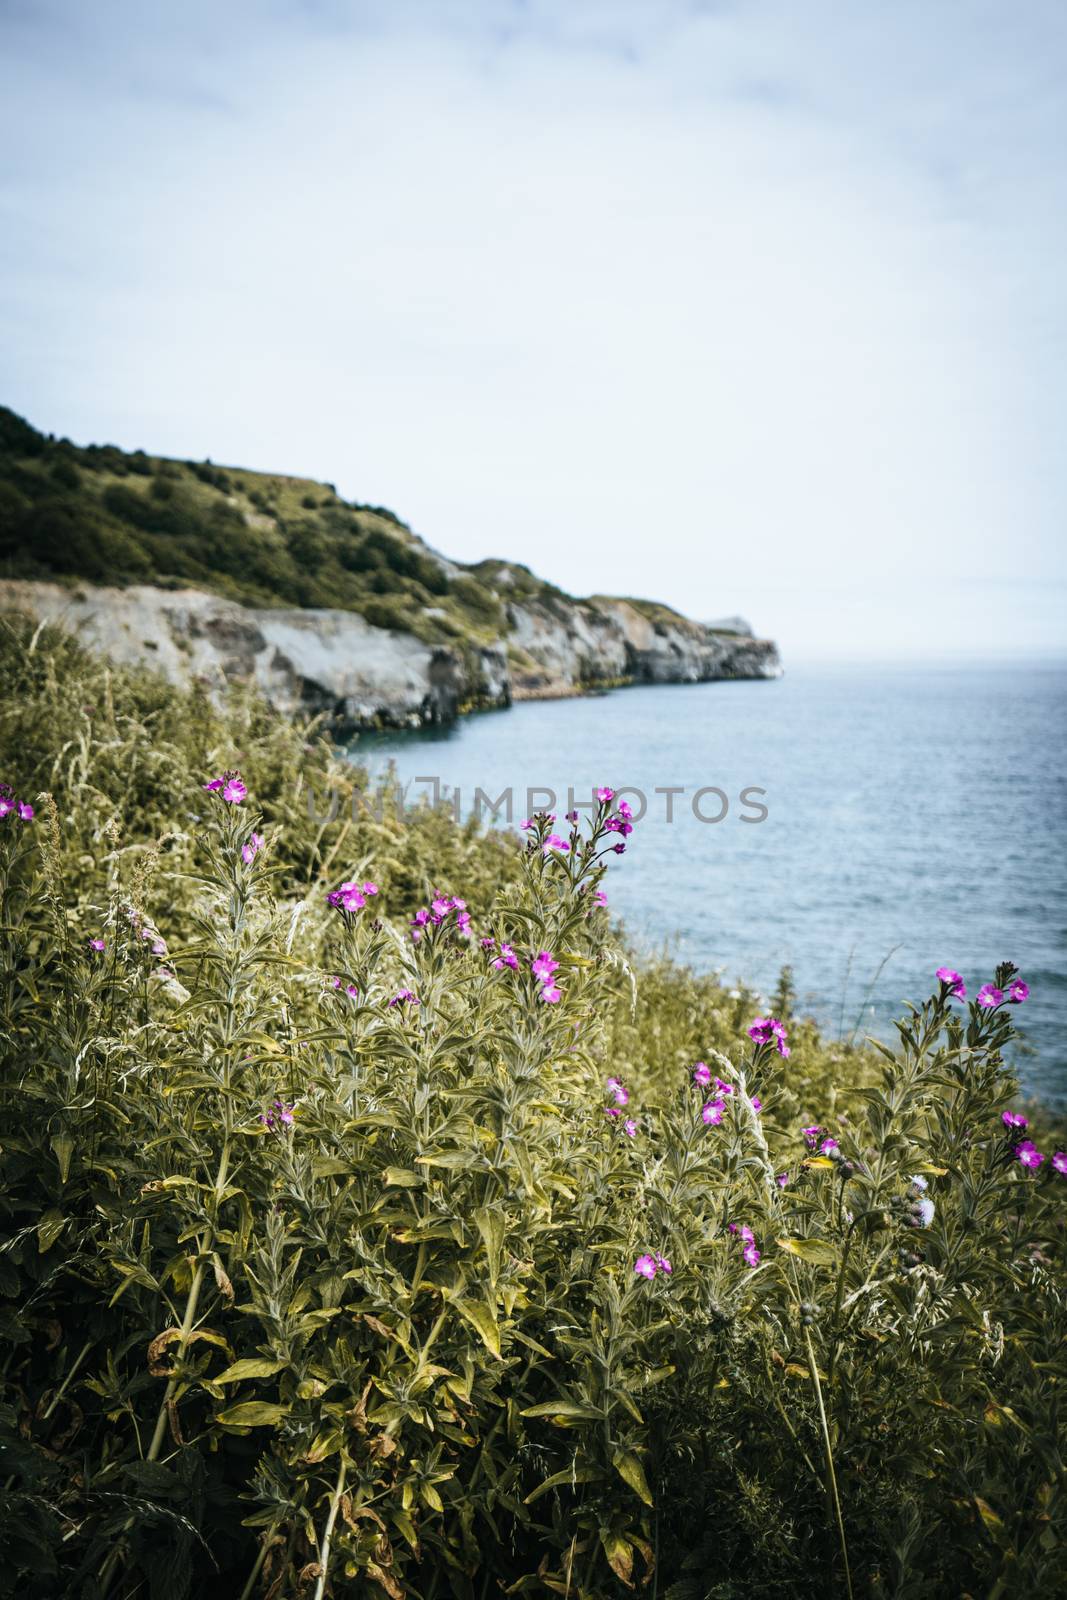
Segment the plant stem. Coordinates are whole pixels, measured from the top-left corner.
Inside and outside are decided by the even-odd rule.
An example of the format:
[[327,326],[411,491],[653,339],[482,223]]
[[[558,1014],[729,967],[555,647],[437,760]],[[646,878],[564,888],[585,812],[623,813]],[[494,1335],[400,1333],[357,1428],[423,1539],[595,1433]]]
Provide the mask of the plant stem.
[[810,1370],[818,1404],[826,1461],[828,1493],[833,1509],[844,1568],[846,1587],[849,1600],[854,1600],[846,1538],[834,1465],[829,1430],[815,1354],[809,1328],[804,1330]]
[[327,1580],[331,1541],[345,1480],[346,1468],[346,1458],[342,1455],[336,1485],[331,1499],[330,1508],[321,1543],[318,1557],[319,1573],[313,1600],[323,1600]]

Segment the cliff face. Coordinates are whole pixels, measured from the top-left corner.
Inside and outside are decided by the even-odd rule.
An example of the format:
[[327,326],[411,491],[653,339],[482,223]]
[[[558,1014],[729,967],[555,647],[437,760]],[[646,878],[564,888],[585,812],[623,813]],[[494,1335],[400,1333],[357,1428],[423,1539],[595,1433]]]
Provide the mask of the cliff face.
[[663,609],[623,600],[506,599],[508,636],[494,643],[433,644],[407,633],[373,626],[355,611],[314,608],[254,608],[196,589],[163,589],[147,585],[115,587],[0,580],[0,609],[16,609],[64,627],[117,662],[154,667],[176,682],[199,679],[219,688],[228,680],[251,680],[282,711],[324,713],[338,737],[373,726],[418,726],[449,721],[466,708],[506,706],[514,699],[573,694],[624,682],[694,682],[725,678],[767,678],[780,674],[776,647],[749,634],[719,632]]

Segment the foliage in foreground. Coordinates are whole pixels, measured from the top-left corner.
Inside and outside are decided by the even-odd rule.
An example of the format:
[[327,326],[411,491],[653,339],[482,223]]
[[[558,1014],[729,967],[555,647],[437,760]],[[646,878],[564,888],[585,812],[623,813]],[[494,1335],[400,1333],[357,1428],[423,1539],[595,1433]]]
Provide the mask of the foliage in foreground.
[[[592,833],[537,820],[524,853],[425,811],[405,824],[367,814],[310,822],[300,784],[342,781],[330,754],[246,700],[223,715],[201,700],[88,663],[68,641],[13,628],[0,636],[2,770],[38,814],[0,820],[0,1040],[3,1053],[0,1451],[0,1592],[97,1597],[481,1596],[549,1592],[592,1600],[641,1590],[678,1599],[836,1592],[908,1597],[1052,1593],[1064,1528],[1059,1388],[1064,1372],[1063,1179],[1049,1158],[1033,1171],[1016,1157],[1024,1129],[1008,1128],[1010,1005],[960,1006],[947,980],[902,1022],[894,1052],[845,1052],[787,1016],[754,1028],[751,1000],[667,967],[632,972],[597,901],[604,852],[625,840],[624,821],[605,800]],[[249,790],[201,790],[202,779],[239,766]]]

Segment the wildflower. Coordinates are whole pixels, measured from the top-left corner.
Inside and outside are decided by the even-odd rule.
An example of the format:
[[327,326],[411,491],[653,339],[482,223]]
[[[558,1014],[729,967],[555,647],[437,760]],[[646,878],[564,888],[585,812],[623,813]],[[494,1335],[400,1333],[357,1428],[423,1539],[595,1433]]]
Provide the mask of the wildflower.
[[559,964],[552,956],[550,952],[542,950],[531,963],[531,970],[534,976],[540,981],[547,983],[551,981],[552,975],[558,968]]
[[705,1102],[702,1108],[702,1119],[706,1125],[719,1126],[723,1119],[724,1107],[722,1102],[718,1100]]
[[599,787],[596,791],[596,797],[599,802],[603,804],[609,803],[614,796],[614,791],[609,787]]
[[348,984],[345,989],[345,993],[352,999],[354,1000],[358,999],[359,992],[357,988],[354,984]]
[[909,1180],[912,1187],[921,1194],[927,1190],[928,1186],[928,1181],[924,1176],[918,1175],[912,1175]]
[[241,847],[241,855],[246,865],[252,862],[264,843],[263,837],[253,831],[248,841]]
[[1007,1129],[1025,1129],[1028,1125],[1028,1118],[1020,1113],[1012,1112],[1006,1109],[1002,1114],[1002,1121]]
[[222,792],[222,798],[226,803],[234,805],[242,803],[247,797],[248,791],[240,777],[235,774],[226,784]]
[[487,936],[480,939],[479,943],[481,948],[486,949],[495,948],[495,938],[492,936]]
[[614,852],[619,855],[625,853],[626,846],[624,842],[619,842],[612,847]]
[[1014,1004],[1024,1003],[1029,997],[1030,991],[1028,984],[1021,980],[1015,980],[1009,986],[1008,995],[1009,1001]]
[[1052,1156],[1051,1160],[1053,1169],[1061,1176],[1067,1177],[1067,1152],[1057,1151]]
[[705,1062],[698,1062],[693,1069],[693,1080],[695,1084],[701,1087],[705,1087],[710,1084],[712,1076],[711,1072]]
[[551,833],[546,838],[542,847],[543,851],[546,855],[553,850],[562,853],[570,851],[570,843],[555,833]]
[[337,975],[333,975],[328,980],[329,986],[336,990],[340,990],[342,986],[342,981],[341,977]]
[[739,1234],[742,1241],[749,1244],[754,1243],[754,1234],[752,1228],[746,1224],[740,1226]]
[[819,1146],[820,1153],[828,1156],[835,1152],[839,1151],[840,1146],[837,1140],[832,1136],[828,1136],[822,1140]]
[[225,779],[219,777],[201,785],[204,790],[213,792],[221,790],[224,786]]
[[271,1131],[280,1131],[281,1127],[290,1126],[294,1123],[294,1107],[280,1100],[275,1100],[270,1110],[260,1115],[259,1120]]
[[618,1119],[621,1115],[621,1110],[617,1107],[610,1106],[604,1108],[605,1114],[609,1119]]
[[635,1120],[631,1118],[625,1121],[623,1125],[623,1129],[626,1135],[631,1138],[635,1137],[637,1133],[637,1124]]
[[649,1281],[654,1280],[658,1269],[656,1260],[652,1255],[642,1254],[636,1259],[633,1271]]
[[1004,998],[1003,992],[991,983],[986,983],[978,990],[976,1001],[979,1007],[990,1009],[997,1007],[1003,1002]]
[[1043,1155],[1030,1140],[1025,1140],[1015,1147],[1015,1155],[1019,1162],[1026,1168],[1030,1170],[1037,1170],[1045,1159]]
[[655,1258],[658,1269],[666,1275],[671,1275],[673,1270],[672,1265],[669,1259],[661,1255],[657,1254]]
[[89,945],[91,949],[99,953],[103,953],[106,947],[105,942],[102,938],[94,938],[89,941]]
[[566,813],[565,820],[573,824],[578,822],[579,819],[577,810],[571,810]]
[[411,989],[404,988],[397,992],[388,1002],[388,1006],[392,1008],[401,1004],[405,1004],[417,1006],[422,1003]]
[[464,909],[459,909],[456,914],[455,923],[456,931],[465,937],[469,937],[470,929],[470,914]]
[[758,1264],[761,1257],[760,1252],[754,1243],[747,1243],[743,1250],[743,1259],[750,1268],[755,1268]]
[[25,802],[19,802],[17,806],[18,817],[23,821],[29,821],[33,820],[35,814],[33,806]]
[[776,1176],[775,1182],[780,1189],[784,1189],[788,1184],[790,1180],[788,1171],[784,1171]]
[[940,982],[946,986],[949,998],[955,998],[962,999],[966,998],[966,987],[960,974],[953,969],[941,967],[936,970],[935,975]]
[[519,964],[518,959],[512,947],[507,942],[502,942],[500,948],[500,956],[493,961],[493,967],[498,970],[509,968],[513,970],[518,970]]
[[597,890],[594,894],[594,901],[597,906],[603,908],[607,907],[608,901],[606,893],[602,890]]
[[933,1220],[935,1213],[935,1202],[927,1197],[922,1197],[916,1202],[915,1211],[919,1220],[919,1224],[923,1227],[929,1227]]
[[773,1045],[784,1059],[790,1055],[790,1050],[787,1044],[787,1035],[784,1025],[777,1019],[770,1017],[757,1017],[747,1030],[748,1035],[758,1046]]
[[338,888],[327,895],[328,903],[339,908],[346,914],[352,914],[364,908],[368,897],[378,894],[378,888],[376,884],[366,881],[361,884],[352,879],[341,884]]
[[762,1102],[758,1096],[752,1096],[750,1102],[753,1110],[757,1115],[761,1113],[762,1109]]
[[627,821],[632,820],[633,814],[632,809],[626,801],[621,801],[617,807],[618,815]]
[[733,1086],[716,1076],[715,1081],[715,1088],[716,1096],[720,1097],[733,1094]]
[[819,1137],[824,1131],[821,1125],[812,1125],[802,1129],[801,1132],[809,1149],[814,1149],[818,1141]]
[[629,1092],[619,1079],[610,1076],[606,1083],[606,1088],[613,1096],[617,1105],[621,1107],[628,1105]]
[[544,1002],[550,1004],[558,1003],[562,997],[562,992],[554,983],[549,982],[544,985],[541,990],[539,995],[539,999]]

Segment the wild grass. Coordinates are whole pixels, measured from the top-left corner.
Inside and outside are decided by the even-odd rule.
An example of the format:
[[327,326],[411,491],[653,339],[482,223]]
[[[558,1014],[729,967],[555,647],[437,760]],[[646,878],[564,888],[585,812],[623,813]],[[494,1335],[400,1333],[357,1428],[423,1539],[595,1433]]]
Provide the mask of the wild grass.
[[[941,983],[904,1018],[892,1052],[828,1041],[775,997],[790,1055],[751,1037],[752,997],[663,962],[635,967],[596,896],[606,849],[641,846],[608,800],[590,830],[537,818],[524,847],[434,812],[308,818],[307,793],[368,782],[314,737],[239,695],[226,708],[87,658],[68,639],[12,621],[0,628],[0,774],[37,813],[0,821],[0,1334],[0,1592],[36,1597],[485,1597],[503,1592],[600,1600],[638,1590],[674,1600],[767,1595],[983,1596],[1054,1593],[1064,1532],[1061,1391],[1064,1375],[1063,1179],[1049,1160],[1028,1171],[1002,1118],[1015,1090],[1003,1063],[1013,1007],[959,1005]],[[239,769],[248,795],[232,804],[203,782]],[[344,881],[349,910],[326,899]]]

